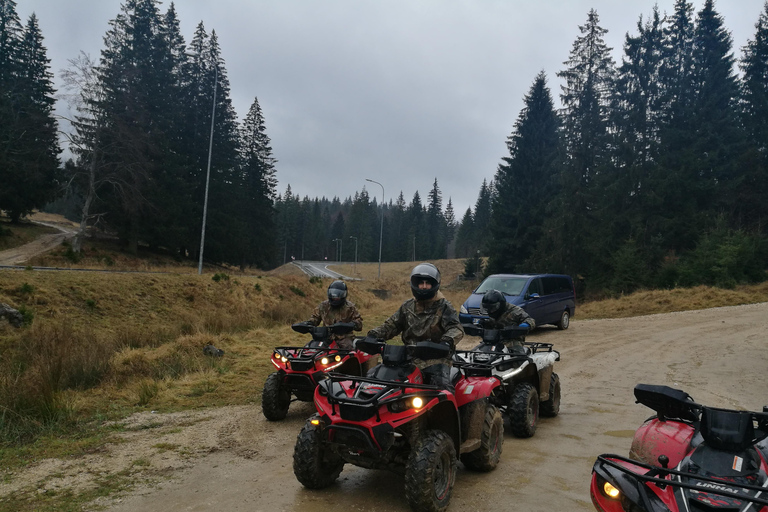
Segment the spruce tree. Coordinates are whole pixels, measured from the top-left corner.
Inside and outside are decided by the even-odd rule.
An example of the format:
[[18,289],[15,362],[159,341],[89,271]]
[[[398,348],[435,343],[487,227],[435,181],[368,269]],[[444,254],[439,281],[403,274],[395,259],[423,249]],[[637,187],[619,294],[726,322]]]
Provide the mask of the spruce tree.
[[1,113],[4,128],[0,128],[7,143],[0,142],[0,147],[5,146],[0,164],[0,210],[6,210],[14,222],[36,208],[41,208],[56,197],[59,189],[58,172],[60,147],[58,142],[57,123],[53,115],[54,93],[49,63],[36,16],[32,14],[20,38],[10,47],[15,56],[5,62],[10,71],[6,79],[11,88],[0,94],[0,112],[12,113],[10,118]]
[[749,40],[744,49],[740,65],[743,72],[742,93],[742,117],[750,146],[746,152],[742,167],[743,172],[735,200],[740,206],[738,213],[741,225],[756,229],[764,235],[768,230],[768,157],[768,3],[766,3],[757,23],[754,38]]
[[438,184],[437,178],[435,178],[432,189],[430,191],[428,197],[429,202],[427,207],[426,216],[426,236],[427,240],[425,245],[427,252],[425,256],[426,259],[444,259],[446,255],[447,244],[446,239],[446,234],[447,228],[443,214],[442,207],[442,196]]
[[489,273],[511,272],[521,268],[534,250],[541,236],[542,224],[546,216],[546,208],[549,198],[557,194],[556,177],[560,165],[561,153],[559,129],[560,124],[546,80],[545,74],[540,72],[524,99],[524,106],[507,141],[508,155],[498,167],[495,179],[497,192],[493,202],[490,229],[489,249]]
[[276,189],[275,165],[277,161],[273,156],[270,139],[267,134],[263,112],[256,97],[243,123],[241,131],[241,159],[242,187],[244,196],[243,213],[247,232],[245,238],[248,242],[246,257],[248,264],[255,264],[263,267],[272,262],[276,244],[274,233],[274,213],[273,208]]
[[542,241],[535,257],[550,269],[573,274],[579,272],[587,273],[599,263],[596,257],[600,250],[597,246],[599,241],[592,238],[590,227],[595,225],[601,191],[597,185],[598,176],[605,171],[610,161],[610,142],[608,130],[608,120],[610,95],[613,85],[615,70],[609,47],[603,42],[607,31],[600,26],[597,12],[593,9],[588,13],[587,22],[579,27],[581,34],[574,43],[569,58],[565,63],[567,68],[557,74],[566,81],[562,88],[561,101],[564,107],[564,139],[568,157],[560,177],[560,192],[554,201],[550,225],[546,231],[548,237],[558,242]]

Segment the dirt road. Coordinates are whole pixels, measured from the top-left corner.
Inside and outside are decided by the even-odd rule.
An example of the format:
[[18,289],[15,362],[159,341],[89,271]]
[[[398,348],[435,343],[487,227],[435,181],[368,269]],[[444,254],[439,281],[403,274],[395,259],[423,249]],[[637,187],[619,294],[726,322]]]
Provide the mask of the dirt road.
[[[563,386],[561,414],[555,418],[543,419],[534,438],[520,440],[506,433],[501,463],[493,473],[481,474],[459,469],[450,511],[524,510],[593,511],[588,492],[590,471],[596,455],[606,452],[627,454],[634,429],[652,412],[633,402],[632,387],[639,382],[670,385],[686,390],[699,402],[715,406],[758,410],[768,403],[766,332],[768,325],[768,303],[616,320],[573,321],[567,332],[544,328],[531,335],[531,340],[554,343],[563,356],[556,368]],[[292,452],[297,432],[313,410],[311,404],[293,404],[286,420],[275,424],[264,420],[258,405],[170,415],[143,414],[132,418],[133,428],[124,435],[126,442],[111,445],[105,453],[93,454],[83,459],[29,469],[49,478],[41,486],[73,486],[87,474],[103,475],[139,465],[158,477],[159,484],[142,487],[116,501],[110,499],[98,503],[113,512],[238,511],[288,511],[317,512],[331,510],[400,512],[409,510],[403,494],[403,478],[384,471],[365,470],[347,465],[336,485],[321,491],[305,490],[292,474]],[[25,480],[26,476],[17,475],[11,486]]]
[[[35,220],[35,223],[57,229],[61,232],[43,235],[31,242],[17,247],[0,252],[0,266],[10,266],[23,264],[34,256],[44,253],[59,245],[65,240],[69,239],[75,236],[76,230],[76,226],[72,223],[68,221],[43,221]],[[43,216],[46,214],[35,214],[39,216]]]

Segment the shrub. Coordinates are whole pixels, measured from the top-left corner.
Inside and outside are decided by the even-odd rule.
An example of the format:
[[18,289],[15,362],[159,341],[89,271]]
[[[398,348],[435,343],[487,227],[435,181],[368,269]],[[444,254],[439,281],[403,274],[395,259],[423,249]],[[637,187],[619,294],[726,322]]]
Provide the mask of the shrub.
[[305,297],[306,295],[304,291],[297,287],[293,285],[292,284],[289,288],[293,293],[301,297]]
[[33,293],[34,291],[34,287],[28,283],[25,282],[16,289],[15,291],[17,295],[29,295]]
[[223,273],[217,273],[212,276],[212,280],[216,282],[224,281],[228,281],[229,279],[229,275],[225,273],[221,272]]
[[318,276],[312,276],[309,278],[309,282],[312,284],[317,284],[321,285],[322,283],[322,278]]
[[255,291],[260,293],[262,290],[262,289],[259,283],[255,283],[254,286]]
[[63,256],[68,260],[73,263],[77,263],[82,259],[82,254],[74,251],[70,245],[67,245],[66,250]]
[[22,325],[27,326],[31,325],[34,318],[34,312],[30,309],[29,309],[22,305],[18,309],[19,313],[21,313],[22,317]]

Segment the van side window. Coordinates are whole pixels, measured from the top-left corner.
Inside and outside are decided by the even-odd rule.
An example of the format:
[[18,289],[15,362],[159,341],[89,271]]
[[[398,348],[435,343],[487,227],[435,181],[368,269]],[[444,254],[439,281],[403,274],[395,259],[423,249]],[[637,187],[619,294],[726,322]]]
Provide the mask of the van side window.
[[542,294],[541,279],[537,278],[535,278],[531,283],[528,288],[527,294],[528,293],[530,295],[536,293],[540,295],[541,296]]
[[557,278],[553,277],[544,277],[540,279],[543,281],[543,295],[549,295],[557,292]]

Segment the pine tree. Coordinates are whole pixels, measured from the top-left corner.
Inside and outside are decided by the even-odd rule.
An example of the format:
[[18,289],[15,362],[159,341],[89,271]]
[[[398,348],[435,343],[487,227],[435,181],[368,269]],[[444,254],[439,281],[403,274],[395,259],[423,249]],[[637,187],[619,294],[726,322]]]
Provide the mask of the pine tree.
[[492,207],[494,199],[494,182],[489,183],[484,178],[475,205],[473,220],[474,236],[474,252],[480,251],[481,255],[486,255],[491,238],[491,223]]
[[[0,122],[6,123],[1,131],[9,130],[2,137],[8,137],[5,143],[0,142],[0,146],[4,146],[0,163],[0,210],[6,210],[14,222],[34,209],[42,207],[57,195],[59,188],[57,177],[59,147],[56,121],[53,115],[54,93],[48,59],[36,16],[32,14],[20,38],[12,45],[4,44],[15,56],[0,67],[12,70],[6,77],[10,87],[0,100]],[[12,36],[12,31],[6,31],[7,36]],[[8,19],[12,21],[14,16],[8,15]],[[10,118],[6,116],[9,112],[13,114]]]
[[452,203],[450,196],[444,214],[444,220],[446,228],[446,257],[453,258],[455,254],[455,238],[457,226],[454,209]]
[[763,233],[768,232],[768,166],[768,4],[767,2],[755,26],[756,31],[753,39],[749,40],[745,47],[740,65],[744,75],[742,89],[742,111],[743,123],[747,132],[750,145],[742,166],[743,174],[736,200],[740,207],[739,216],[743,225],[754,227]]
[[276,192],[276,172],[275,165],[277,161],[273,156],[270,140],[266,132],[264,116],[257,98],[255,98],[244,121],[241,131],[241,161],[242,185],[244,196],[243,208],[247,232],[244,239],[248,241],[246,256],[246,263],[254,263],[262,267],[268,265],[273,259],[276,243],[274,235],[274,216],[273,205]]
[[476,252],[475,245],[475,233],[473,215],[471,208],[468,207],[457,230],[456,239],[455,256],[458,258],[465,258],[470,256]]
[[539,246],[555,246],[556,251],[537,249],[537,258],[553,270],[557,269],[568,273],[587,272],[596,260],[594,252],[599,250],[590,235],[590,227],[596,224],[595,214],[600,200],[600,193],[596,181],[601,172],[605,172],[610,160],[610,141],[608,131],[608,119],[610,95],[613,85],[615,71],[609,48],[603,40],[607,31],[599,26],[599,17],[594,9],[589,12],[586,24],[578,27],[582,35],[574,42],[566,68],[557,75],[566,81],[562,89],[561,100],[564,106],[564,136],[568,158],[560,178],[560,192],[553,203],[551,229],[546,229],[547,236],[558,241],[554,244],[544,241]]
[[[619,273],[619,263],[625,265],[628,253],[646,258],[647,267],[643,273],[635,272],[632,279],[639,284],[648,283],[651,267],[658,265],[663,253],[656,245],[656,234],[661,226],[660,220],[665,214],[665,208],[658,201],[660,174],[660,132],[663,124],[664,106],[661,77],[664,63],[663,28],[658,8],[654,8],[651,18],[644,22],[641,15],[637,23],[637,35],[626,34],[622,63],[619,67],[612,98],[611,131],[613,135],[613,166],[600,181],[604,192],[600,226],[595,228],[600,238],[610,242],[602,254],[615,273]],[[621,281],[622,291],[628,291],[627,282]]]
[[489,250],[489,273],[510,272],[520,267],[529,257],[541,237],[541,227],[545,217],[548,198],[557,194],[556,179],[561,157],[559,128],[560,124],[546,80],[545,74],[540,72],[524,99],[525,105],[516,122],[512,133],[507,139],[509,154],[498,167],[495,180],[497,192],[492,207]]
[[427,250],[426,259],[445,259],[447,252],[446,232],[447,228],[442,209],[442,197],[436,177],[433,186],[428,196],[429,201],[426,214],[426,234],[427,240],[425,245]]

